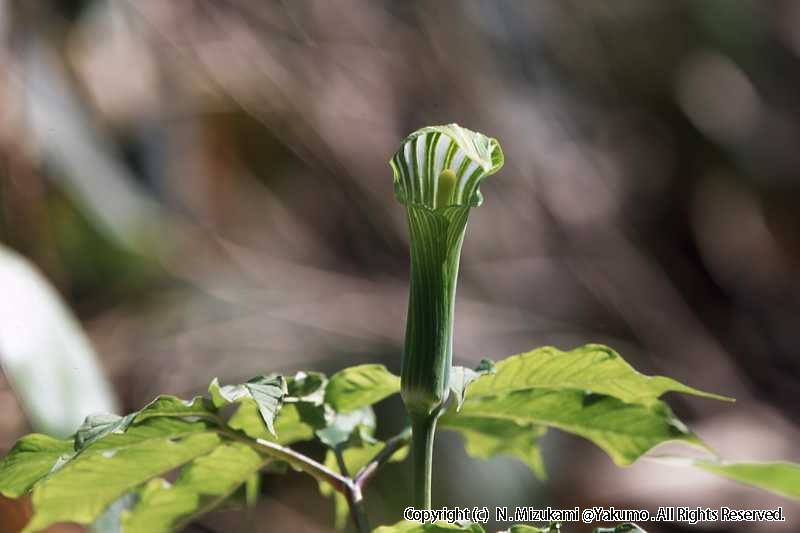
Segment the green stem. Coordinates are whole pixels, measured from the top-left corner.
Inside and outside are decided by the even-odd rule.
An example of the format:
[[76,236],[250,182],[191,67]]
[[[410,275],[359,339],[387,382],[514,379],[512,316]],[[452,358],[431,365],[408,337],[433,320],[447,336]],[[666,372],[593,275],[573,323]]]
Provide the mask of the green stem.
[[414,492],[415,508],[427,510],[431,509],[431,491],[432,469],[433,449],[436,426],[440,412],[436,411],[428,415],[412,415],[412,451]]
[[360,490],[357,486],[346,495],[352,517],[356,530],[360,533],[370,533],[371,529],[369,524],[362,494]]

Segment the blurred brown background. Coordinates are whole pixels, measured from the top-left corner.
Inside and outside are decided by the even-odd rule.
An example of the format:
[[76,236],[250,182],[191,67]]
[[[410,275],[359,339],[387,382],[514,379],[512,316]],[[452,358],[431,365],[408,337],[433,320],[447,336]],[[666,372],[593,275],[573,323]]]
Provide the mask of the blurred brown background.
[[[550,344],[566,349],[587,342],[609,343],[643,372],[667,374],[696,387],[737,397],[737,405],[683,397],[668,398],[678,414],[728,459],[800,459],[800,284],[800,2],[784,1],[669,0],[465,2],[186,0],[0,0],[0,241],[37,265],[81,321],[125,411],[135,409],[159,393],[191,394],[216,376],[229,381],[267,372],[315,369],[331,372],[347,364],[375,361],[399,372],[409,255],[403,210],[393,199],[389,158],[402,137],[423,125],[456,122],[500,139],[507,166],[484,184],[485,205],[473,212],[463,253],[456,321],[455,360],[465,365]],[[551,432],[544,440],[550,480],[538,481],[518,462],[501,458],[483,464],[464,455],[459,437],[444,434],[438,439],[435,506],[499,505],[604,506],[657,509],[658,505],[784,507],[787,523],[650,526],[651,531],[799,531],[800,508],[786,500],[697,472],[646,463],[618,470],[603,453],[578,439]],[[314,482],[296,476],[266,478],[264,501],[253,517],[221,511],[195,527],[197,531],[328,531],[333,505],[319,496]],[[409,502],[407,468],[392,465],[371,487],[368,502],[373,523],[395,521]],[[0,374],[0,452],[32,428]],[[381,437],[404,425],[397,399],[380,404]]]

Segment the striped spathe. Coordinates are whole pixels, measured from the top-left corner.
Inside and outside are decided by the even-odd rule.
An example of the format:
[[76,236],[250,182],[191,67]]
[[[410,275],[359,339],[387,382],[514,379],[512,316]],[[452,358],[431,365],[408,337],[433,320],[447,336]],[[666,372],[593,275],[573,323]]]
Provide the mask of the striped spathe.
[[[482,179],[498,171],[503,165],[503,153],[497,140],[454,124],[426,127],[408,135],[390,161],[394,175],[395,193],[399,202],[409,205],[418,205],[436,209],[455,205],[474,207],[482,203],[479,186]],[[453,194],[443,195],[439,194],[440,177],[448,169],[456,176]]]

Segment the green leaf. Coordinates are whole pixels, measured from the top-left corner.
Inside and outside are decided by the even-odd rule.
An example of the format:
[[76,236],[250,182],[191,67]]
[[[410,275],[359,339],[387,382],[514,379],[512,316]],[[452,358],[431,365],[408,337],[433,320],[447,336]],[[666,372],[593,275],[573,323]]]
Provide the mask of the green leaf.
[[542,527],[538,527],[527,525],[522,524],[512,525],[509,529],[498,532],[499,533],[557,533],[561,531],[560,524],[557,523],[550,526]]
[[264,376],[250,379],[246,384],[220,386],[216,377],[209,386],[209,391],[213,405],[218,408],[235,403],[239,403],[248,398],[254,400],[263,421],[270,433],[275,435],[274,421],[283,404],[283,399],[287,393],[287,387],[286,380],[281,376]]
[[539,440],[546,432],[548,428],[532,423],[520,423],[514,420],[505,420],[487,417],[471,416],[457,416],[450,410],[441,417],[438,424],[441,429],[456,431],[462,434],[465,440],[465,449],[468,454],[479,459],[487,459],[499,455],[507,455],[517,458],[527,465],[537,477],[542,479],[547,478],[539,444]]
[[9,498],[18,498],[27,492],[35,482],[47,475],[59,460],[64,460],[74,455],[74,444],[72,440],[61,440],[40,434],[31,434],[20,439],[0,463],[0,494]]
[[534,388],[545,389],[576,389],[615,397],[627,403],[657,403],[660,396],[669,391],[673,391],[722,400],[731,400],[726,397],[701,391],[684,385],[667,377],[643,375],[636,371],[615,351],[605,346],[594,344],[589,344],[567,352],[551,347],[540,348],[504,359],[496,364],[496,373],[482,377],[469,387],[468,394],[472,397]]
[[488,374],[495,374],[496,368],[494,362],[488,359],[483,359],[474,370],[459,366],[452,366],[450,372],[450,390],[455,394],[457,403],[456,410],[460,410],[464,400],[467,387],[469,385],[483,375]]
[[422,524],[415,522],[402,521],[392,525],[382,526],[373,530],[373,533],[485,533],[485,530],[479,525],[474,523],[466,525],[450,524],[443,522],[438,522],[434,524]]
[[343,413],[331,413],[329,416],[327,426],[316,431],[316,435],[322,443],[331,448],[335,448],[343,444],[348,441],[350,437],[357,428],[361,428],[366,430],[367,434],[371,434],[375,427],[375,415],[373,410],[369,405],[356,410]]
[[595,528],[592,533],[648,533],[640,527],[634,523],[624,523],[611,528]]
[[[359,434],[348,442],[348,446],[342,452],[343,460],[349,474],[353,476],[383,449],[385,443],[371,439],[365,439]],[[326,483],[320,483],[319,486],[322,496],[334,496],[335,524],[336,529],[343,529],[347,522],[349,510],[348,503],[342,494],[336,491]],[[330,450],[326,453],[325,466],[334,471],[341,473],[334,451]],[[398,462],[404,460],[408,453],[407,445],[394,453],[390,459],[391,462]]]
[[323,373],[315,372],[306,372],[300,371],[290,378],[287,379],[288,395],[285,401],[301,401],[319,405],[324,402],[325,391],[328,381],[326,377]]
[[125,433],[107,433],[105,437],[92,443],[59,470],[35,485],[32,499],[35,512],[34,517],[25,529],[25,533],[39,531],[54,523],[61,522],[91,523],[113,502],[145,481],[169,471],[213,450],[220,442],[218,434],[208,431],[207,424],[170,418],[155,418],[129,428]]
[[124,433],[133,421],[137,413],[133,413],[123,417],[113,414],[105,414],[91,415],[87,417],[82,425],[78,430],[75,437],[75,451],[79,452],[94,442],[104,437],[110,433]]
[[655,456],[654,460],[668,464],[680,466],[693,466],[743,484],[755,487],[789,498],[800,500],[800,464],[796,463],[779,461],[773,462],[717,461],[677,456]]
[[787,462],[730,462],[716,463],[705,461],[696,461],[695,466],[738,482],[753,486],[787,497],[800,500],[800,464]]
[[163,395],[158,397],[137,413],[135,413],[134,424],[139,423],[147,419],[155,417],[185,417],[190,418],[194,417],[198,418],[218,420],[217,410],[209,399],[199,396],[194,398],[190,401],[183,400],[177,397],[168,395]]
[[265,439],[285,445],[313,439],[315,429],[324,427],[325,423],[322,406],[316,406],[305,402],[285,404],[278,413],[275,422],[275,436],[268,432],[258,409],[256,402],[251,398],[244,398],[238,402],[238,408],[228,421],[229,426],[234,429],[243,431],[249,437],[255,439]]
[[333,375],[328,382],[325,393],[325,402],[332,406],[335,410],[342,412],[350,411],[371,405],[399,391],[400,385],[400,378],[388,371],[384,365],[376,364],[365,364],[344,369]]
[[589,439],[605,451],[619,465],[629,464],[657,445],[667,441],[676,440],[703,447],[702,442],[683,425],[663,402],[651,402],[646,405],[625,403],[616,398],[577,390],[528,389],[515,391],[507,394],[472,396],[472,390],[469,391],[460,416],[487,418],[514,421],[520,424],[539,424],[554,427]]
[[124,533],[122,527],[121,521],[123,512],[131,509],[136,502],[137,496],[133,491],[124,495],[111,504],[106,509],[91,525],[88,529],[92,533]]
[[245,480],[245,503],[248,508],[253,508],[258,504],[258,500],[261,490],[261,482],[262,480],[259,472],[254,472]]
[[141,490],[139,501],[132,511],[124,514],[122,521],[125,533],[167,533],[180,530],[197,517],[215,508],[271,460],[267,457],[262,455],[246,445],[234,442],[221,445],[207,455],[197,458],[183,469],[175,483],[171,485],[162,479],[154,479]]
[[258,378],[249,382],[245,385],[258,406],[261,415],[267,427],[272,434],[275,435],[274,422],[278,411],[282,405],[282,400],[286,393],[286,385],[282,376],[278,376],[273,378]]

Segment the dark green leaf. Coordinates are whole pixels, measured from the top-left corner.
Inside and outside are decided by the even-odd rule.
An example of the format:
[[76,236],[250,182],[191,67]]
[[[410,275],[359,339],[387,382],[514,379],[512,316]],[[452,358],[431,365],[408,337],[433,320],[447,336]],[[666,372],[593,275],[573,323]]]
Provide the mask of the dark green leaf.
[[288,395],[285,401],[301,401],[319,405],[323,403],[325,394],[325,389],[328,381],[324,374],[317,372],[301,372],[296,373],[293,377],[287,379]]
[[451,409],[440,418],[439,425],[441,429],[457,431],[463,435],[465,440],[465,449],[469,455],[482,459],[487,459],[499,455],[507,455],[515,457],[523,462],[540,478],[545,478],[546,474],[538,440],[546,433],[546,427],[531,423],[520,423],[514,420],[506,420],[488,417],[470,416],[456,416]]
[[334,374],[330,379],[325,391],[325,401],[338,411],[345,412],[371,405],[399,391],[400,387],[400,378],[389,372],[384,365],[376,364],[366,364],[347,368]]

